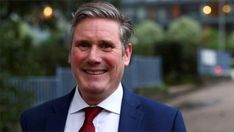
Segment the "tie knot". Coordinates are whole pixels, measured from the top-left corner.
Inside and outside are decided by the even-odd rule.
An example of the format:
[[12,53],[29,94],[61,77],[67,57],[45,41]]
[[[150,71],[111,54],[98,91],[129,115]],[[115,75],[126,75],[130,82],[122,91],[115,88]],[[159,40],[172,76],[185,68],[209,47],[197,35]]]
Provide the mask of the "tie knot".
[[93,123],[93,119],[102,111],[102,108],[98,107],[88,107],[83,109],[85,112],[85,119],[83,124],[79,131],[80,132],[95,132],[95,128]]
[[92,123],[93,119],[102,111],[102,108],[100,107],[86,107],[88,108],[84,108],[85,114],[85,120],[88,122]]

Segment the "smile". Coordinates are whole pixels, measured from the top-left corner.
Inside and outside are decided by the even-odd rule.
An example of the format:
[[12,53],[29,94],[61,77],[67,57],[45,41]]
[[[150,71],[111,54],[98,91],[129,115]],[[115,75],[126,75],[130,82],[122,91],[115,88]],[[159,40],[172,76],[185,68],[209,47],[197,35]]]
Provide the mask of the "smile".
[[107,70],[83,70],[84,72],[90,75],[99,75],[103,74],[107,72]]

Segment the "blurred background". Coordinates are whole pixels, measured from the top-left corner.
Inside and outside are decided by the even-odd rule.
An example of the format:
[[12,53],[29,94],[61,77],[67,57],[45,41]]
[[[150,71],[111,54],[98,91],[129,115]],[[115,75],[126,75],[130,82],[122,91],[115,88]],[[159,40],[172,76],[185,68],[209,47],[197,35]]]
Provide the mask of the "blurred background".
[[[134,55],[132,58],[130,66],[126,69],[123,81],[124,86],[132,91],[155,100],[171,105],[180,109],[183,113],[188,131],[202,132],[213,131],[233,131],[234,114],[232,114],[234,109],[233,103],[234,81],[234,0],[105,0],[110,2],[120,9],[124,14],[130,17],[135,25],[134,34],[131,39],[134,46]],[[72,78],[67,59],[69,51],[70,39],[70,29],[73,11],[74,13],[79,5],[90,0],[0,0],[0,132],[11,131],[20,131],[19,124],[19,118],[20,114],[24,109],[63,95],[67,93],[73,88],[75,84]]]

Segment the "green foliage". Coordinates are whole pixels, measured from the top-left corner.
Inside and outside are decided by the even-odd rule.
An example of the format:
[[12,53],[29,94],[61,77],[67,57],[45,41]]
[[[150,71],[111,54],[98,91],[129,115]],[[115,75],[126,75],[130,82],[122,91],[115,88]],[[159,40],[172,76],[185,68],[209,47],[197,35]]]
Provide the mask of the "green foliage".
[[150,86],[146,86],[138,87],[135,91],[137,94],[151,98],[159,100],[159,99],[163,99],[164,97],[168,96],[169,92],[168,86],[165,84],[159,84],[161,85]]
[[68,49],[63,46],[63,45],[58,42],[54,43],[47,43],[49,40],[44,43],[38,46],[37,48],[38,49],[34,51],[35,56],[35,60],[40,64],[40,68],[42,72],[43,75],[54,75],[56,72],[56,68],[59,66],[63,67],[67,67],[68,65]]
[[218,49],[219,42],[218,38],[219,40],[218,34],[218,30],[213,28],[208,28],[208,27],[204,29],[202,35],[202,42],[200,46],[201,47],[212,49]]
[[2,74],[0,77],[0,119],[0,131],[17,131],[18,127],[18,123],[19,121],[20,115],[24,109],[32,105],[34,98],[34,96],[31,92],[22,90],[22,89],[14,87],[14,86],[6,82],[6,77]]
[[146,21],[136,26],[134,33],[133,39],[134,47],[134,53],[140,55],[153,55],[154,51],[154,46],[158,43],[162,41],[164,33],[160,26],[154,22],[150,21]]
[[173,42],[164,42],[156,46],[155,51],[156,51],[156,55],[161,57],[163,61],[162,62],[162,71],[165,83],[171,85],[183,83],[186,78],[185,76],[196,76],[196,52],[195,54],[196,49],[194,49],[194,51],[189,54],[183,50],[184,47],[179,43]]
[[[161,57],[162,59],[163,74],[165,78],[166,83],[171,84],[179,84],[184,82],[184,76],[192,76],[196,77],[196,52],[197,48],[201,42],[202,35],[201,31],[201,27],[198,22],[190,18],[186,17],[180,17],[172,22],[169,26],[167,31],[166,38],[163,31],[158,24],[150,21],[147,21],[137,26],[136,25],[135,33],[133,38],[134,48],[134,53],[137,54],[150,56],[151,55],[156,55]],[[180,75],[183,74],[183,76]]]
[[160,26],[154,22],[152,21],[146,21],[140,24],[141,25],[136,26],[134,33],[135,36],[137,40],[137,44],[145,44],[143,45],[150,44],[148,45],[152,44],[156,44],[154,43],[159,42],[163,39],[163,32]]
[[59,32],[55,29],[50,32],[50,36],[46,40],[42,41],[36,45],[33,43],[34,41],[31,28],[27,23],[21,20],[16,16],[14,16],[6,22],[0,25],[0,39],[1,43],[0,48],[0,57],[1,55],[0,64],[0,69],[5,72],[15,76],[15,75],[19,76],[36,75],[51,75],[55,73],[56,67],[61,66],[67,66],[67,62],[68,50],[65,46],[61,31]]
[[156,46],[155,51],[156,49],[156,55],[161,56],[163,61],[163,72],[165,79],[166,83],[170,84],[170,85],[183,83],[186,78],[183,76],[196,76],[196,51],[198,46],[201,41],[201,28],[199,24],[199,23],[192,19],[187,17],[180,17],[172,22],[169,26],[168,30],[167,31],[167,37],[164,42],[162,42]]
[[139,45],[134,45],[133,48],[133,53],[136,55],[151,56],[153,56],[154,52],[154,45],[149,45],[137,44]]
[[181,17],[177,19],[170,24],[169,27],[167,34],[167,38],[169,38],[169,40],[174,42],[178,42],[182,44],[187,45],[198,44],[200,42],[201,38],[201,28],[198,22],[188,17]]
[[33,47],[31,41],[32,43],[31,37],[25,34],[21,34],[20,26],[22,22],[20,21],[16,21],[10,20],[6,23],[4,23],[0,25],[0,39],[1,43],[0,48],[0,57],[1,55],[0,63],[0,67],[1,71],[4,71],[12,74],[19,75],[28,75],[37,72],[41,72],[38,68],[38,63],[34,61],[33,57],[33,53],[31,51]]
[[226,48],[230,51],[234,52],[234,32],[233,32],[228,36]]
[[51,35],[44,41],[40,41],[39,45],[34,45],[33,41],[33,36],[32,27],[26,21],[22,20],[17,15],[13,15],[1,22],[0,27],[0,57],[1,55],[0,62],[0,132],[4,131],[18,131],[18,125],[20,113],[26,108],[32,105],[35,98],[32,91],[26,91],[7,82],[6,80],[11,80],[5,75],[14,76],[50,75],[54,74],[55,70],[57,66],[64,66],[67,62],[68,49],[64,47],[64,42],[60,31],[59,33],[57,29],[53,29],[53,34],[51,30]]

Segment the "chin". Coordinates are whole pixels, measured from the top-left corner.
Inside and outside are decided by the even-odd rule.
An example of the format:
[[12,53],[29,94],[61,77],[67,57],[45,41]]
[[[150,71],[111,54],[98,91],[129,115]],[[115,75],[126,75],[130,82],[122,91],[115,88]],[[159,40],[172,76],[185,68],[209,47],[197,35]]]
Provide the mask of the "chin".
[[93,88],[87,88],[85,91],[88,93],[96,95],[102,94],[105,90],[102,88],[97,87]]
[[106,85],[102,86],[98,85],[87,85],[89,86],[85,86],[84,89],[86,89],[90,91],[102,91],[106,88],[104,86]]

